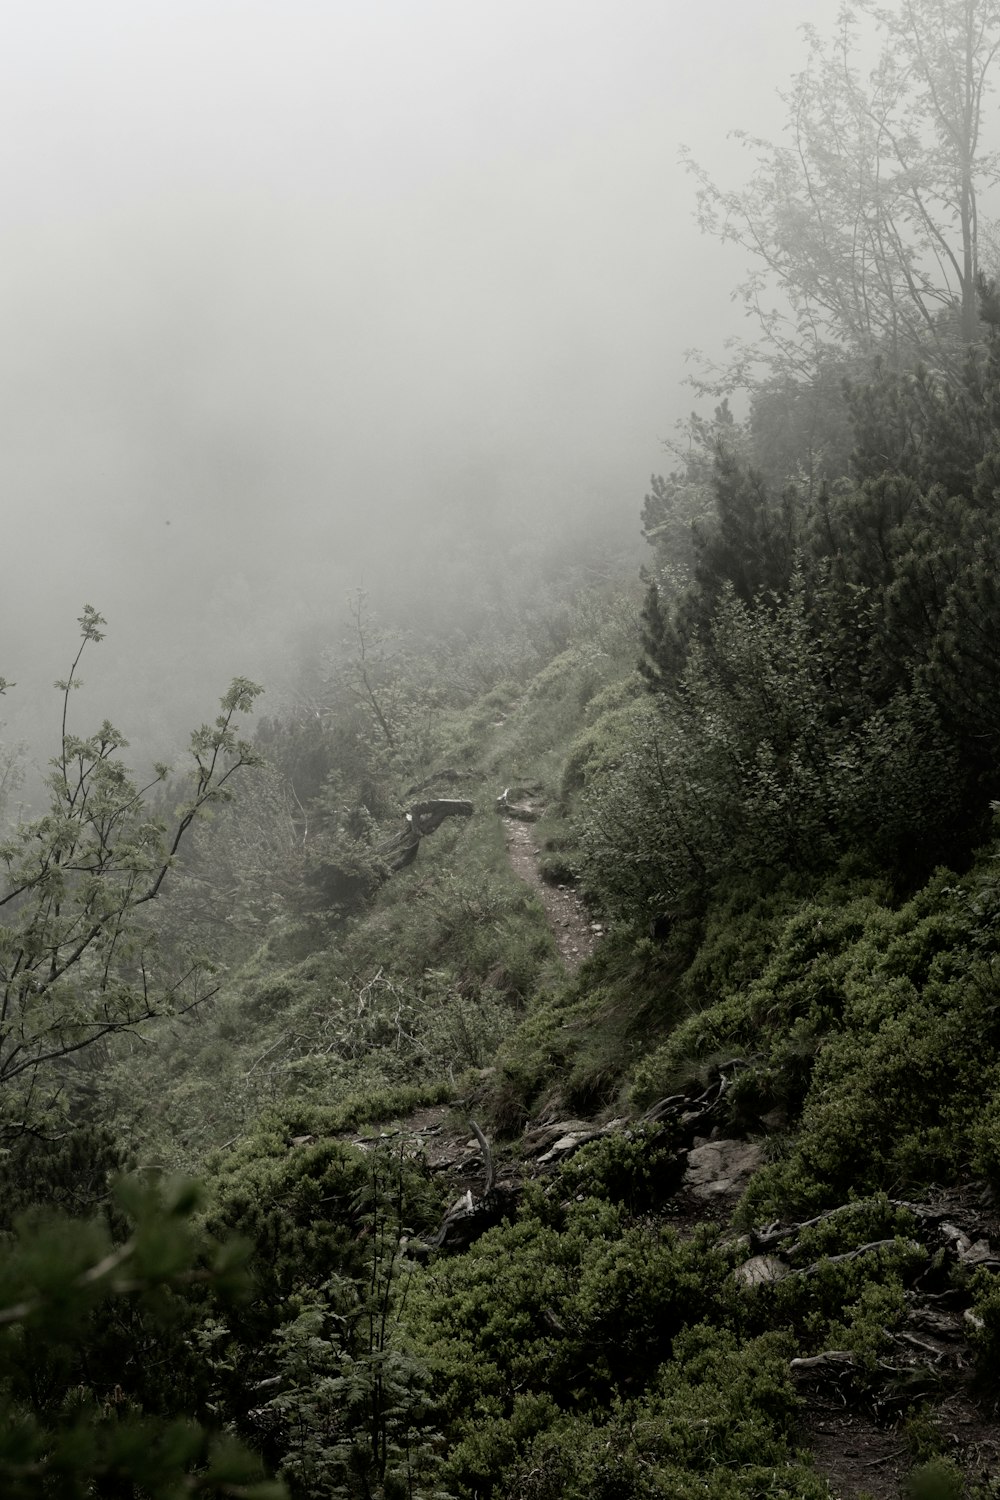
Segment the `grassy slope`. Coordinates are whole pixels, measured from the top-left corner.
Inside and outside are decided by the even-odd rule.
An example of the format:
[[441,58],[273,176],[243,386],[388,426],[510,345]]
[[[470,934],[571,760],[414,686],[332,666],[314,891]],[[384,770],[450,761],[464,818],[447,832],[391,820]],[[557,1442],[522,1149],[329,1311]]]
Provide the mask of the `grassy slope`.
[[461,784],[443,790],[473,801],[474,817],[447,821],[423,842],[416,862],[387,881],[364,912],[334,924],[292,913],[276,921],[251,958],[225,975],[217,999],[191,1020],[163,1025],[153,1047],[138,1042],[114,1065],[114,1087],[122,1116],[134,1122],[134,1147],[144,1159],[195,1170],[206,1151],[244,1135],[263,1110],[340,1107],[355,1095],[363,1097],[370,1117],[392,1109],[400,1087],[437,1093],[493,1063],[504,1042],[536,1009],[539,994],[561,994],[566,979],[539,900],[510,870],[495,800],[505,786],[535,785],[554,810],[542,838],[568,842],[557,812],[566,748],[594,716],[590,704],[628,669],[633,643],[628,605],[601,606],[596,602],[581,611],[577,640],[527,683],[503,683],[468,707],[439,714],[432,749],[414,781],[449,766],[461,770]]
[[[913,1225],[894,1218],[878,1195],[910,1196],[978,1174],[1000,1183],[1000,1031],[992,949],[1000,908],[990,851],[962,878],[941,872],[903,902],[873,873],[847,865],[821,879],[770,877],[714,894],[704,911],[660,940],[620,924],[576,979],[565,979],[536,898],[510,875],[492,800],[505,785],[539,786],[551,809],[540,831],[553,872],[572,877],[578,864],[575,817],[594,761],[614,753],[616,726],[635,698],[628,615],[597,612],[569,647],[527,684],[508,684],[440,722],[431,769],[472,768],[462,791],[477,804],[473,820],[445,824],[363,913],[316,945],[317,929],[279,932],[228,980],[212,1011],[167,1042],[153,1080],[122,1062],[117,1085],[126,1109],[154,1091],[157,1109],[139,1117],[138,1149],[169,1163],[202,1163],[209,1148],[240,1137],[240,1161],[280,1153],[287,1135],[389,1117],[423,1100],[476,1096],[498,1131],[513,1135],[538,1111],[639,1110],[709,1072],[719,1056],[745,1058],[724,1128],[765,1138],[770,1158],[738,1211],[744,1224],[808,1215],[858,1197],[868,1200],[814,1248],[818,1257],[896,1235],[899,1245],[780,1291],[737,1291],[731,1273],[742,1252],[711,1228],[693,1239],[678,1238],[648,1168],[653,1133],[639,1131],[630,1144],[587,1148],[547,1191],[530,1196],[516,1225],[491,1231],[468,1255],[416,1274],[399,1337],[433,1379],[435,1397],[423,1418],[447,1437],[429,1471],[454,1494],[809,1496],[826,1490],[797,1454],[789,1358],[833,1347],[856,1350],[862,1404],[890,1335],[904,1317]],[[997,1348],[995,1298],[986,1284],[975,1292],[985,1323],[980,1353],[984,1372]],[[911,1445],[914,1460],[949,1444],[930,1416]]]

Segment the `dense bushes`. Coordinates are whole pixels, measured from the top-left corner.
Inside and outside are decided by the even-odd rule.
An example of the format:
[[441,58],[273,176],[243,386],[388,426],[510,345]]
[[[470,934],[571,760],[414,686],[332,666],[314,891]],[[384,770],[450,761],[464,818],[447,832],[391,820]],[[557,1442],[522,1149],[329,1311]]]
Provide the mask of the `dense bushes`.
[[418,1478],[435,1467],[427,1442],[423,1370],[401,1347],[399,1325],[414,1268],[404,1255],[407,1237],[428,1233],[441,1216],[441,1199],[418,1162],[375,1141],[367,1152],[334,1139],[307,1136],[294,1143],[276,1121],[219,1166],[218,1199],[210,1221],[216,1230],[248,1236],[254,1247],[248,1262],[252,1295],[220,1325],[208,1325],[217,1406],[292,1484],[294,1495],[323,1498],[333,1493],[371,1493],[371,1487],[420,1495]]
[[[806,1213],[867,1191],[912,1189],[933,1181],[950,1181],[973,1168],[999,1180],[992,1101],[1000,1060],[997,983],[990,962],[980,947],[983,931],[982,872],[993,868],[988,858],[962,882],[943,872],[898,909],[869,893],[845,900],[842,878],[819,884],[809,900],[795,899],[765,925],[757,908],[758,938],[770,935],[755,972],[731,966],[716,969],[722,988],[681,1022],[634,1070],[633,1097],[641,1105],[673,1090],[713,1057],[737,1055],[746,1061],[728,1096],[735,1125],[760,1129],[762,1117],[773,1111],[797,1132],[783,1157],[758,1175],[744,1210],[745,1217]],[[686,975],[684,992],[694,1004],[695,992]]]
[[805,581],[799,576],[786,596],[746,602],[727,584],[701,639],[693,641],[675,686],[617,719],[618,741],[592,769],[581,815],[586,882],[599,901],[625,917],[677,909],[689,892],[764,869],[823,869],[855,850],[887,869],[918,869],[953,826],[961,785],[957,750],[942,726],[938,711],[925,689],[899,686],[885,701],[852,691],[829,642],[815,633]]
[[[772,490],[753,468],[731,423],[714,432],[714,510],[694,527],[691,574],[678,588],[666,549],[670,528],[651,529],[658,565],[643,617],[642,671],[653,702],[617,721],[619,744],[580,746],[588,787],[581,814],[586,880],[597,898],[625,919],[678,908],[695,891],[703,902],[720,881],[768,869],[823,869],[853,851],[911,886],[943,859],[964,858],[985,831],[986,802],[998,785],[1000,666],[996,632],[1000,538],[995,503],[995,416],[1000,388],[1000,345],[992,323],[983,343],[970,350],[963,380],[923,371],[903,375],[878,369],[852,396],[857,442],[852,472],[820,490]],[[707,432],[701,428],[687,465],[691,492],[705,491]],[[684,486],[683,474],[672,477],[673,505]]]
[[[434,1395],[428,1419],[438,1424],[447,1446],[442,1482],[458,1496],[604,1496],[633,1500],[663,1494],[727,1496],[824,1496],[827,1487],[794,1452],[799,1402],[790,1381],[789,1359],[834,1347],[855,1352],[859,1371],[874,1371],[890,1332],[905,1316],[904,1286],[927,1260],[908,1237],[912,1221],[884,1200],[873,1200],[803,1233],[801,1254],[818,1262],[812,1274],[760,1286],[743,1286],[732,1271],[746,1252],[733,1240],[722,1246],[711,1229],[682,1237],[663,1225],[647,1197],[637,1218],[622,1202],[637,1182],[634,1166],[648,1155],[650,1139],[641,1132],[631,1141],[605,1141],[585,1149],[547,1189],[532,1193],[516,1224],[491,1231],[460,1259],[438,1263],[417,1279],[411,1294],[409,1325],[414,1351],[430,1370]],[[885,1243],[875,1254],[825,1261],[876,1236]]]
[[540,1200],[511,1228],[492,1231],[462,1259],[438,1265],[414,1290],[411,1317],[417,1346],[432,1372],[438,1411],[452,1447],[448,1466],[461,1489],[494,1485],[530,1439],[569,1414],[580,1414],[587,1423],[618,1393],[639,1390],[669,1356],[674,1339],[705,1311],[712,1290],[726,1275],[726,1262],[702,1245],[683,1246],[669,1233],[630,1223],[621,1210],[593,1197],[554,1213]]
[[190,1494],[283,1500],[284,1486],[263,1480],[262,1462],[224,1430],[219,1413],[206,1404],[211,1373],[199,1347],[199,1310],[189,1295],[194,1286],[224,1315],[242,1288],[246,1245],[212,1240],[192,1218],[199,1194],[190,1183],[149,1183],[136,1178],[118,1183],[116,1209],[105,1217],[71,1219],[52,1209],[24,1215],[0,1243],[0,1487],[11,1500],[143,1493],[154,1497]]

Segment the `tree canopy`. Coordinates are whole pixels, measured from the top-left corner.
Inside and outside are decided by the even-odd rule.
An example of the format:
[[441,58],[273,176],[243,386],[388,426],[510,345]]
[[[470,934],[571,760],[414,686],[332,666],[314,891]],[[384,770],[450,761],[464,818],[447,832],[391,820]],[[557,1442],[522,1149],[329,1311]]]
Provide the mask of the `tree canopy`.
[[1000,7],[995,0],[903,0],[895,9],[867,0],[850,0],[840,10],[835,37],[827,38],[805,25],[806,63],[782,97],[788,110],[785,137],[777,144],[741,129],[733,132],[752,154],[753,174],[743,188],[722,189],[687,151],[687,162],[698,181],[698,216],[705,231],[746,249],[751,267],[737,293],[761,330],[756,343],[737,343],[730,366],[715,373],[714,385],[745,384],[759,368],[810,380],[830,361],[854,371],[878,355],[897,369],[922,359],[955,375],[961,366],[962,348],[978,338],[977,286],[986,242],[980,207],[985,190],[997,181],[1000,159],[988,143],[985,115],[1000,46]]

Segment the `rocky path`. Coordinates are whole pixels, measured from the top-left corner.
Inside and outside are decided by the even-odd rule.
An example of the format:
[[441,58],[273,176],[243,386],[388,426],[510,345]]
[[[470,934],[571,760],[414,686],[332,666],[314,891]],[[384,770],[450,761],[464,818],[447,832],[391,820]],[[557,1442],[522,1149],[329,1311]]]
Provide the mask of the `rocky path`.
[[504,818],[505,836],[510,864],[515,873],[535,890],[541,901],[560,953],[567,968],[573,973],[592,954],[603,931],[601,924],[593,921],[576,893],[565,885],[551,885],[542,879],[539,869],[540,850],[536,840],[534,822],[521,817],[509,816]]

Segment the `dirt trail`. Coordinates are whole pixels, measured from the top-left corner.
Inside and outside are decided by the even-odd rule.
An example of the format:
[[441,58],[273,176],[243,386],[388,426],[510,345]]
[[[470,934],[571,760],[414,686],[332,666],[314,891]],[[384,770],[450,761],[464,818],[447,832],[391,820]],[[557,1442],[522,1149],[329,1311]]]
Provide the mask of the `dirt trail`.
[[538,893],[561,956],[570,972],[575,972],[584,960],[591,956],[604,929],[601,924],[593,921],[576,893],[565,885],[551,885],[543,880],[539,871],[540,850],[535,839],[533,823],[508,816],[504,821],[508,855],[513,871]]

